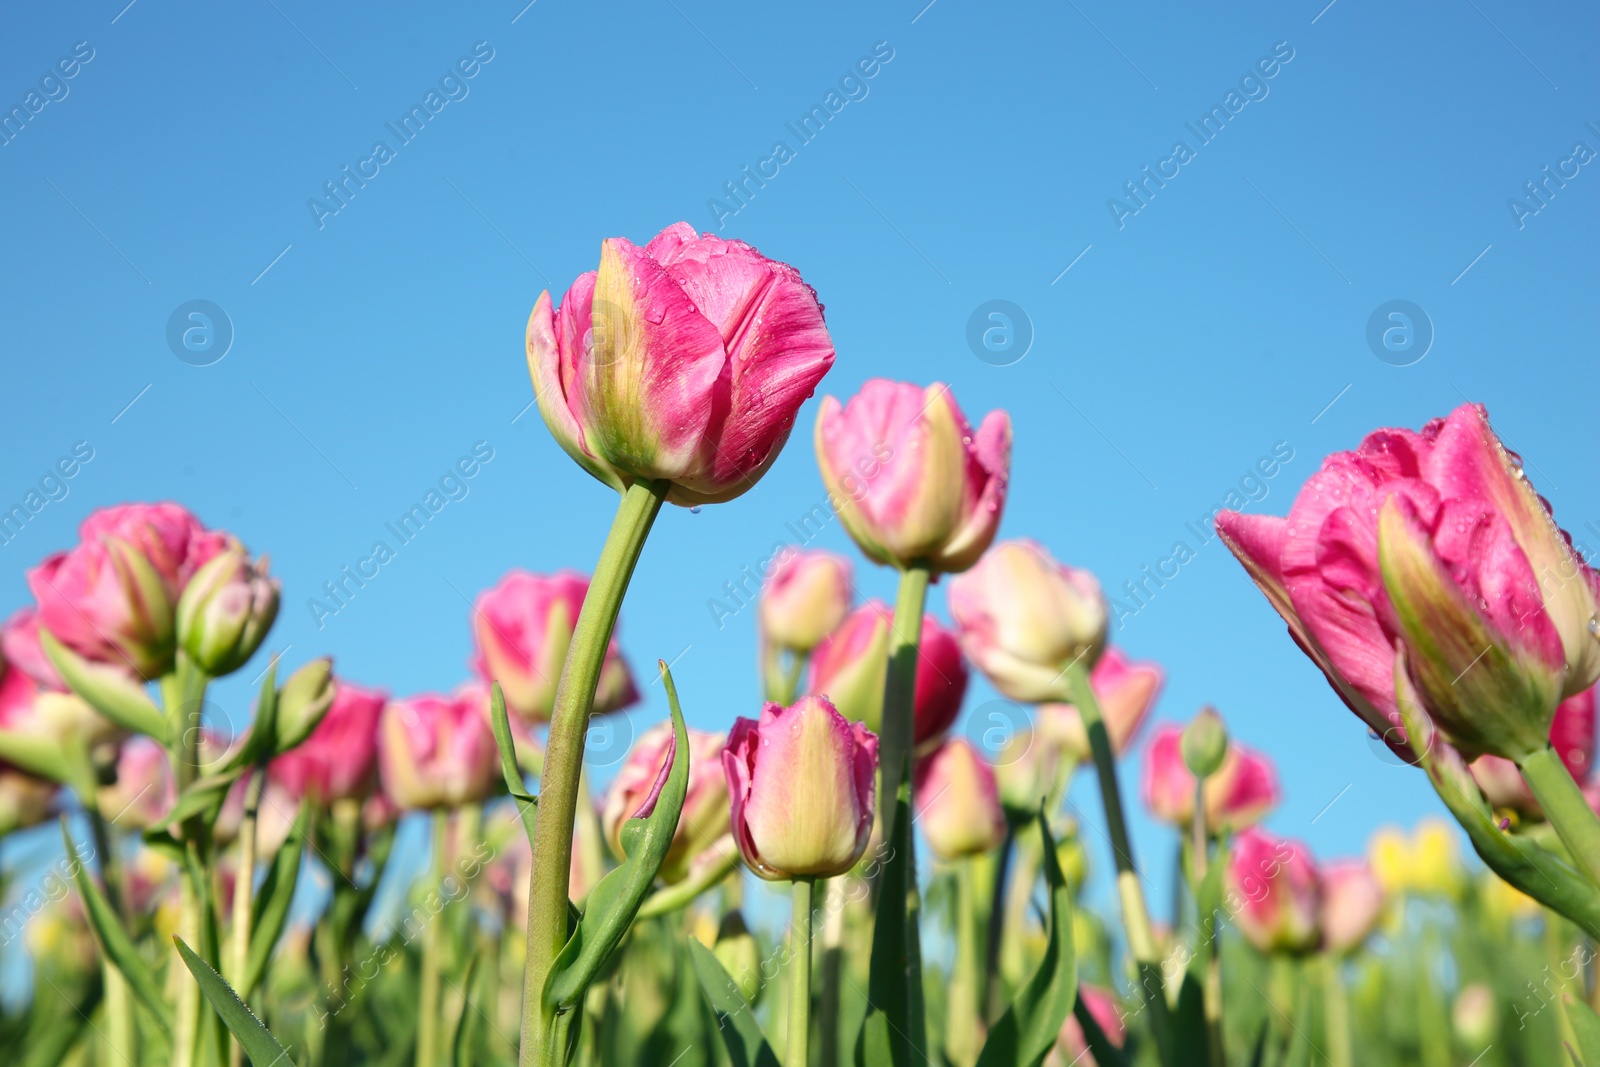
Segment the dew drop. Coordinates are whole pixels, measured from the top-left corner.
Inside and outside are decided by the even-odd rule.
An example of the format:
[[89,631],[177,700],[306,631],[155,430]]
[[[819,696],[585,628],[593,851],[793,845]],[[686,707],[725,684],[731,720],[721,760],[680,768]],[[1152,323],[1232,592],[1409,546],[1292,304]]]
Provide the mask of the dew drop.
[[691,514],[697,514],[701,513],[702,509],[702,505],[694,505],[689,508]]
[[1591,635],[1596,637],[1600,637],[1600,616],[1591,616],[1587,624],[1587,628]]

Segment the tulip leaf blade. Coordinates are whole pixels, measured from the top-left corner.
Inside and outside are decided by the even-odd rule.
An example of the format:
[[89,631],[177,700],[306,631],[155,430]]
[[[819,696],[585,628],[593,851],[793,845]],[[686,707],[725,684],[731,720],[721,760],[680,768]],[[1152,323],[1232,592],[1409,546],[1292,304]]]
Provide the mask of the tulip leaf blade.
[[674,741],[669,767],[650,813],[626,820],[620,836],[625,859],[593,888],[576,928],[557,956],[544,986],[543,1001],[546,1008],[559,1013],[572,1010],[580,1004],[584,993],[626,935],[644,899],[649,895],[670,847],[687,794],[690,753],[687,732],[675,687],[666,663],[658,663],[670,707]]
[[1569,993],[1562,996],[1562,1006],[1578,1046],[1577,1050],[1569,1049],[1574,1058],[1585,1067],[1600,1067],[1600,1016],[1587,1004]]
[[491,721],[503,777],[508,793],[517,802],[520,818],[531,846],[534,839],[537,813],[537,798],[527,793],[518,759],[502,689],[498,682],[492,682],[490,696]]
[[762,1031],[751,1006],[744,998],[736,983],[712,951],[695,938],[689,937],[688,942],[690,961],[697,978],[702,995],[716,1017],[721,1037],[733,1067],[779,1067],[779,1061]]
[[279,693],[276,684],[278,656],[274,653],[263,676],[257,698],[254,718],[248,734],[223,765],[220,773],[243,770],[270,758],[273,754]]
[[309,834],[312,809],[307,799],[302,805],[288,838],[275,855],[261,886],[253,902],[250,942],[245,972],[242,976],[235,976],[242,996],[249,998],[265,973],[269,960],[284,927],[296,889],[305,846]]
[[181,957],[197,983],[203,995],[254,1064],[263,1065],[293,1063],[293,1059],[222,977],[179,937],[174,936],[173,940]]
[[150,736],[166,743],[168,730],[167,718],[143,690],[142,684],[124,675],[110,665],[92,663],[66,647],[46,630],[42,629],[38,633],[42,650],[70,689],[103,716],[125,729]]
[[1049,897],[1049,925],[1046,952],[1034,974],[1015,996],[1012,1004],[994,1025],[978,1059],[978,1067],[1038,1067],[1053,1048],[1061,1028],[1078,999],[1077,966],[1073,932],[1071,892],[1059,862],[1047,819],[1042,808],[1038,815],[1042,843],[1043,863]]
[[180,826],[193,816],[203,816],[208,825],[214,821],[234,783],[250,768],[242,766],[198,779],[188,786],[179,796],[173,807],[159,823],[158,828],[170,828]]
[[169,1008],[159,995],[160,985],[124,928],[101,889],[90,877],[82,856],[72,842],[64,815],[60,823],[67,854],[71,857],[72,876],[84,903],[85,914],[101,951],[124,976],[132,993],[151,1015],[162,1037],[170,1044],[173,1020]]

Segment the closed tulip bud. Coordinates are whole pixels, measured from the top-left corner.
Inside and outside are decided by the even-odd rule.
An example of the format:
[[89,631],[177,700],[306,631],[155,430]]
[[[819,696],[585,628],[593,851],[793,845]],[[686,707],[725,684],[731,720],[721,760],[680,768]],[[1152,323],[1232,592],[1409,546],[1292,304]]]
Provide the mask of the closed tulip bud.
[[[658,874],[668,884],[682,881],[689,873],[693,861],[727,835],[729,826],[727,784],[720,760],[725,737],[689,728],[689,777],[687,793],[671,844]],[[668,761],[673,755],[674,739],[671,721],[655,724],[638,739],[612,785],[600,815],[604,836],[615,857],[623,857],[621,836],[624,824],[647,803],[653,802]]]
[[399,807],[410,810],[446,808],[487,799],[501,781],[496,743],[488,719],[488,696],[482,688],[468,684],[449,697],[430,693],[388,703],[381,717],[379,739],[380,771],[384,790]]
[[1348,953],[1360,947],[1377,926],[1385,905],[1384,889],[1368,863],[1362,860],[1345,860],[1329,864],[1322,871],[1322,897],[1320,923],[1324,950],[1336,953]]
[[175,801],[175,788],[166,751],[160,743],[149,737],[135,736],[123,744],[117,758],[114,781],[99,788],[98,803],[101,811],[110,822],[124,829],[142,831],[160,823]]
[[176,621],[178,643],[197,666],[208,675],[217,677],[236,671],[254,654],[274,622],[279,604],[280,580],[268,576],[266,556],[253,563],[241,546],[235,543],[202,565],[186,585],[178,601]]
[[1305,953],[1317,947],[1319,939],[1319,913],[1321,906],[1321,876],[1304,844],[1277,838],[1253,827],[1235,836],[1225,877],[1228,892],[1225,900],[1236,926],[1251,944],[1264,953]]
[[834,397],[825,398],[818,413],[815,441],[821,475],[843,524],[864,553],[874,561],[904,569],[919,562],[938,572],[956,573],[971,567],[990,545],[996,533],[1007,494],[1011,441],[1011,423],[1005,411],[992,411],[974,433],[947,386],[940,382],[926,388],[873,378],[844,406]]
[[541,414],[554,438],[586,471],[620,491],[639,479],[670,481],[669,501],[686,506],[725,501],[744,493],[765,473],[786,441],[798,410],[833,363],[834,353],[815,294],[792,267],[765,257],[745,243],[696,234],[686,222],[667,227],[644,248],[618,237],[603,241],[598,271],[580,275],[555,309],[548,292],[540,295],[526,328],[528,364]]
[[337,687],[332,674],[331,658],[323,657],[311,661],[300,668],[289,677],[279,691],[274,726],[274,753],[282,753],[294,748],[306,740],[320,723],[336,699]]
[[[1100,708],[1114,755],[1125,753],[1149,715],[1164,683],[1164,671],[1154,662],[1130,660],[1115,647],[1107,647],[1091,671],[1090,682]],[[1041,733],[1061,748],[1064,757],[1075,765],[1091,759],[1089,738],[1078,709],[1071,704],[1040,704],[1038,718]]]
[[[548,576],[512,569],[494,587],[480,594],[473,608],[473,631],[476,648],[471,665],[485,684],[500,683],[509,711],[531,725],[550,721],[556,689],[590,580],[569,569]],[[593,715],[623,709],[639,701],[638,693],[615,638],[608,644],[592,711]]]
[[721,757],[730,795],[732,833],[745,861],[762,879],[781,880],[803,877],[830,877],[851,869],[863,854],[872,831],[879,739],[860,724],[847,721],[826,698],[807,696],[787,708],[768,702],[757,720],[738,718]]
[[334,684],[334,697],[329,709],[302,743],[272,760],[268,768],[269,779],[281,783],[291,795],[312,795],[324,804],[344,800],[361,800],[373,794],[377,785],[377,749],[379,717],[387,700],[386,694],[339,680]]
[[932,851],[943,860],[954,860],[986,852],[998,846],[1004,837],[1006,826],[999,799],[994,771],[964,739],[956,738],[946,742],[917,764],[914,797],[919,824]]
[[[826,696],[843,715],[875,732],[881,727],[893,611],[875,599],[858,608],[817,646],[810,660],[809,693]],[[913,743],[920,748],[927,747],[944,735],[957,718],[970,676],[955,635],[930,614],[923,618],[913,699]]]
[[720,921],[712,951],[727,973],[733,980],[746,1003],[754,1005],[759,998],[762,988],[760,946],[749,930],[739,911],[735,909],[728,912]]
[[206,530],[190,512],[175,504],[134,504],[102,509],[90,515],[80,527],[80,543],[70,551],[51,556],[27,574],[28,586],[38,602],[40,623],[61,642],[85,658],[110,663],[150,680],[170,670],[175,646],[173,611],[184,587],[199,567],[225,548],[231,539],[225,534]]
[[58,789],[57,784],[22,772],[4,763],[0,763],[0,838],[43,822],[50,815]]
[[759,610],[762,636],[774,646],[800,652],[809,652],[842,623],[850,610],[854,595],[852,566],[848,560],[834,553],[822,551],[789,551],[779,558],[762,590]]
[[966,654],[1005,696],[1024,703],[1066,700],[1066,668],[1077,662],[1092,668],[1105,644],[1108,620],[1106,603],[1097,580],[1088,572],[1058,564],[1037,542],[1019,539],[999,543],[968,572],[951,581],[948,599]]
[[1226,728],[1221,718],[1213,708],[1208,706],[1203,708],[1184,729],[1181,738],[1181,751],[1185,767],[1199,779],[1209,778],[1221,768],[1228,751],[1228,738]]
[[1452,1007],[1452,1026],[1463,1047],[1486,1048],[1496,1040],[1498,1027],[1498,1013],[1495,995],[1489,986],[1479,981],[1464,986],[1458,994]]
[[[1237,831],[1261,821],[1279,802],[1280,792],[1274,767],[1267,757],[1239,744],[1231,744],[1218,770],[1206,778],[1203,791],[1208,831],[1214,834]],[[1145,806],[1159,819],[1185,831],[1191,826],[1197,780],[1181,756],[1183,728],[1170,724],[1159,728],[1150,741],[1143,769],[1142,787]]]

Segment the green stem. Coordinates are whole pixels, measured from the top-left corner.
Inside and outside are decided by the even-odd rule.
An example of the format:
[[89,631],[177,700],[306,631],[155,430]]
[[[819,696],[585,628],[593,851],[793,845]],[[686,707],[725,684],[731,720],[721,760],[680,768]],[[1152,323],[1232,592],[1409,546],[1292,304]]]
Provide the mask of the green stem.
[[883,821],[883,840],[893,840],[894,798],[897,794],[901,774],[906,773],[914,735],[914,697],[918,660],[918,649],[930,572],[927,564],[916,564],[901,572],[888,650],[889,662],[880,737],[880,809]]
[[979,952],[976,857],[970,857],[957,861],[957,896],[955,915],[956,955],[950,981],[950,1003],[945,1024],[945,1047],[947,1056],[953,1067],[971,1067],[976,1063],[981,1042]]
[[[182,794],[199,776],[198,764],[205,693],[209,679],[179,651],[173,671],[159,680],[167,724],[169,759],[173,769],[177,796]],[[186,820],[181,827],[186,855],[180,902],[180,925],[184,938],[215,969],[220,963],[210,934],[215,918],[207,913],[210,907],[209,886],[203,883],[209,858],[209,829],[202,816],[197,815]],[[193,1067],[200,1062],[209,1012],[203,1015],[200,990],[197,982],[183,980],[179,987],[173,1060],[175,1067]],[[180,975],[185,970],[174,948],[172,965]]]
[[[250,992],[241,988],[248,965],[251,931],[253,884],[256,858],[259,805],[265,782],[265,768],[257,767],[249,771],[244,813],[239,832],[239,851],[232,906],[232,943],[228,970],[232,983],[246,998]],[[231,1067],[242,1067],[244,1060],[244,1046],[235,1040],[231,1043],[230,1060]]]
[[1341,970],[1341,959],[1332,953],[1323,955],[1321,962],[1324,999],[1325,1022],[1330,1067],[1352,1067],[1354,1061],[1350,1029],[1350,1018],[1348,996]]
[[1578,867],[1595,885],[1600,886],[1600,819],[1589,805],[1578,786],[1553,748],[1547,745],[1521,761],[1520,769],[1525,780]]
[[841,987],[843,983],[845,913],[850,904],[849,889],[853,875],[846,874],[824,881],[821,886],[824,917],[818,1011],[818,1036],[823,1045],[824,1063],[838,1062],[842,1051],[840,1038],[841,1018]]
[[1161,1063],[1171,1065],[1178,1059],[1170,1031],[1169,1009],[1163,988],[1163,976],[1152,927],[1127,830],[1114,756],[1104,718],[1090,682],[1088,668],[1080,661],[1068,665],[1065,674],[1071,701],[1078,708],[1090,742],[1106,816],[1108,834],[1112,842],[1123,921],[1129,947],[1140,972],[1140,989],[1151,1018],[1151,1024]]
[[785,1067],[809,1067],[809,1049],[811,996],[811,963],[813,879],[800,876],[792,881],[792,913],[790,929],[790,968],[788,982],[787,1047]]
[[522,1067],[548,1062],[555,1016],[544,1004],[544,987],[557,954],[567,939],[568,888],[572,841],[586,732],[603,661],[623,598],[646,539],[670,486],[665,482],[636,482],[625,491],[588,589],[558,685],[545,754],[534,843],[526,947],[521,1048],[518,1060]]
[[[1210,915],[1197,913],[1198,932],[1205,943],[1199,947],[1205,954],[1205,968],[1202,983],[1202,1002],[1207,1034],[1209,1067],[1226,1067],[1226,1049],[1223,1022],[1222,988],[1216,924]],[[1197,904],[1197,911],[1203,896],[1201,888],[1206,878],[1209,864],[1209,837],[1204,800],[1204,778],[1197,778],[1191,827],[1192,869],[1192,894]],[[1334,1067],[1351,1067],[1347,1062]]]
[[441,982],[443,941],[445,930],[445,899],[443,887],[448,868],[447,845],[450,818],[448,809],[437,809],[433,815],[432,866],[429,882],[429,891],[439,895],[440,910],[428,918],[422,948],[416,1057],[416,1067],[439,1067],[444,1061],[441,1057]]
[[985,949],[985,961],[980,995],[978,1003],[985,1025],[991,1024],[1004,1011],[1004,997],[1003,988],[998,975],[1006,923],[1006,895],[1007,877],[1015,848],[1015,830],[1008,819],[1005,835],[993,867]]

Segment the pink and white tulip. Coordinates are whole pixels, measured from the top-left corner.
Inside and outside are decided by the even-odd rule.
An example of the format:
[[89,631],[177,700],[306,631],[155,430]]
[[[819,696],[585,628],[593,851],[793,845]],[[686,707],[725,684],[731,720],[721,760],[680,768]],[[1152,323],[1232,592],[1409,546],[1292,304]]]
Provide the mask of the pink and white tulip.
[[1355,451],[1331,454],[1302,489],[1286,518],[1222,512],[1216,529],[1348,705],[1376,732],[1401,748],[1394,672],[1396,643],[1404,647],[1409,671],[1428,710],[1450,741],[1469,758],[1485,753],[1520,759],[1544,746],[1556,706],[1600,679],[1600,637],[1595,628],[1600,577],[1578,557],[1478,404],[1466,404],[1417,432],[1386,428],[1370,434]]
[[[1231,741],[1220,768],[1205,780],[1204,799],[1208,832],[1215,833],[1237,831],[1261,821],[1280,801],[1280,791],[1275,770],[1268,756]],[[1196,780],[1186,765],[1182,753],[1183,727],[1167,723],[1156,730],[1147,749],[1142,778],[1143,801],[1155,817],[1187,832],[1193,818]]]
[[[811,657],[808,692],[827,697],[846,718],[862,723],[876,733],[881,726],[893,616],[893,611],[882,602],[873,599],[854,611],[816,647]],[[913,744],[919,747],[928,746],[944,735],[958,717],[970,674],[956,636],[929,613],[923,617],[913,698]]]
[[1369,864],[1363,860],[1343,860],[1328,864],[1321,871],[1321,908],[1319,920],[1322,932],[1322,948],[1335,953],[1346,953],[1359,948],[1378,925],[1386,900],[1385,892]]
[[364,688],[340,679],[331,706],[303,743],[272,760],[268,769],[269,781],[281,784],[290,796],[311,795],[324,804],[347,799],[363,799],[373,794],[378,786],[378,743],[380,718],[388,699],[386,692]]
[[579,276],[556,309],[548,292],[541,293],[526,328],[528,364],[541,414],[557,442],[589,473],[620,491],[639,479],[672,482],[667,500],[684,506],[725,501],[744,493],[765,473],[786,441],[798,410],[833,363],[834,352],[816,296],[794,268],[761,255],[747,244],[695,233],[688,223],[676,223],[641,248],[621,236],[602,241],[599,270]]
[[[1102,713],[1113,752],[1119,756],[1126,752],[1148,717],[1164,683],[1164,670],[1155,662],[1131,660],[1115,647],[1107,647],[1091,672],[1090,681]],[[1070,704],[1044,704],[1037,709],[1041,732],[1062,748],[1064,756],[1077,764],[1091,759],[1089,740],[1079,710]]]
[[859,723],[848,722],[825,697],[806,696],[786,708],[768,702],[757,720],[738,718],[721,757],[730,797],[732,833],[745,861],[756,874],[768,880],[834,876],[850,869],[863,855],[872,833],[879,738]]
[[1006,826],[1000,803],[994,770],[964,739],[956,738],[947,741],[917,764],[914,795],[919,825],[933,853],[946,861],[983,853],[997,847],[1004,837]]
[[1093,668],[1106,642],[1107,606],[1099,584],[1091,573],[1057,563],[1039,543],[1019,538],[998,543],[974,568],[952,580],[947,598],[966,654],[1004,695],[1018,701],[1033,703],[1066,700],[1066,668],[1075,662]]
[[81,742],[86,751],[115,742],[123,733],[75,694],[45,685],[20,668],[4,660],[0,660],[0,730],[56,743]]
[[488,719],[488,697],[483,687],[468,684],[451,695],[425,694],[388,703],[380,717],[379,746],[380,774],[384,790],[399,807],[410,810],[454,807],[488,798],[501,781],[495,740]]
[[927,387],[872,378],[844,405],[831,395],[822,402],[814,439],[822,478],[843,524],[862,551],[876,562],[904,568],[917,563],[927,563],[934,572],[960,573],[973,565],[993,541],[1007,497],[1012,427],[1005,411],[989,412],[975,433],[946,385],[940,382]]
[[1224,881],[1227,888],[1225,903],[1237,928],[1257,949],[1265,953],[1306,953],[1319,945],[1322,899],[1321,876],[1307,848],[1301,843],[1278,838],[1253,827],[1234,837]]
[[762,590],[759,611],[762,637],[773,646],[808,653],[844,622],[854,598],[853,569],[848,559],[834,553],[817,550],[796,550],[781,554]]
[[[725,740],[723,736],[689,728],[689,774],[687,794],[669,850],[658,874],[668,884],[679,882],[689,875],[695,862],[729,833],[729,811],[727,783],[721,760]],[[671,721],[657,724],[645,732],[635,744],[609,790],[600,818],[606,841],[616,857],[622,858],[621,833],[624,823],[654,797],[675,747]]]
[[[568,569],[546,576],[513,569],[492,588],[479,594],[473,609],[474,654],[471,665],[485,684],[499,682],[509,711],[530,724],[550,721],[556,689],[588,587],[589,578]],[[592,713],[601,714],[626,708],[639,700],[631,674],[614,637],[606,651]]]

